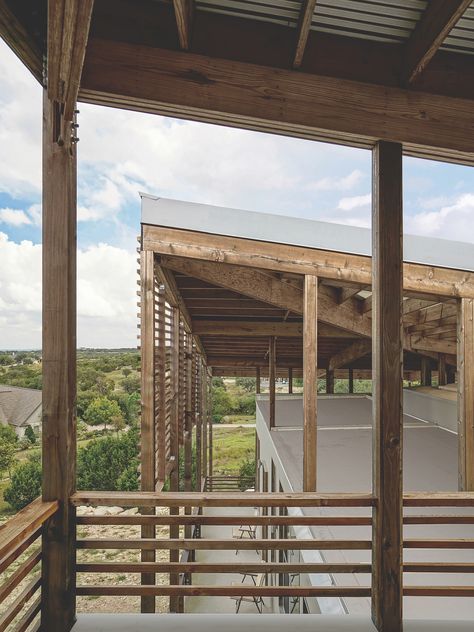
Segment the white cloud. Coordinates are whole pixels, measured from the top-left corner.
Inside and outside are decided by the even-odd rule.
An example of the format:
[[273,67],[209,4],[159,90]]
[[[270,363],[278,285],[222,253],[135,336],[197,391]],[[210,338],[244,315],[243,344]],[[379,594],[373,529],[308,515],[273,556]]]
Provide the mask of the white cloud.
[[19,226],[32,223],[30,218],[26,214],[23,210],[19,209],[6,208],[2,208],[0,211],[0,223],[7,224],[11,226]]
[[[450,203],[441,205],[437,210],[430,210],[421,212],[407,217],[405,221],[405,230],[411,233],[423,235],[470,242],[474,241],[472,234],[472,228],[474,221],[474,193],[467,193],[458,196],[450,201]],[[433,208],[434,205],[431,201],[427,208]],[[439,202],[445,202],[444,197]]]
[[354,170],[346,176],[340,177],[329,177],[323,178],[314,182],[310,182],[306,187],[307,190],[320,191],[344,191],[352,189],[363,180],[364,176],[363,172],[358,169]]
[[350,211],[357,208],[363,207],[367,207],[371,202],[371,194],[364,195],[349,197],[345,197],[340,200],[337,207],[339,210],[346,211]]
[[[100,347],[136,346],[136,270],[135,253],[105,244],[98,244],[85,249],[79,249],[77,266],[78,276],[78,345]],[[2,255],[2,264],[0,268],[0,312],[1,316],[0,339],[0,348],[39,348],[41,344],[41,245],[36,245],[29,241],[14,242],[4,233],[0,233],[0,248]]]

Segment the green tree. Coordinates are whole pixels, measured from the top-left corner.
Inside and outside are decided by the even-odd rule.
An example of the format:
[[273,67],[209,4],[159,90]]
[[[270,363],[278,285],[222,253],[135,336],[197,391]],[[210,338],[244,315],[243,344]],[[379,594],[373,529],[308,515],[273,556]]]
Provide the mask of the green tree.
[[123,390],[128,394],[132,394],[140,391],[140,380],[137,376],[131,375],[125,378],[124,378],[121,385]]
[[235,379],[236,386],[237,386],[244,391],[254,393],[256,389],[256,379],[248,377],[239,377]]
[[255,481],[256,465],[255,460],[246,459],[242,464],[239,469],[239,487],[241,491],[245,491],[248,489],[255,487]]
[[130,394],[124,393],[120,393],[114,394],[114,398],[119,405],[126,423],[130,425],[134,424],[137,421],[140,408],[140,394],[137,392]]
[[35,433],[31,425],[28,425],[25,429],[25,437],[31,444],[35,444],[37,438]]
[[5,489],[4,496],[5,500],[17,511],[20,510],[38,497],[41,493],[41,486],[42,476],[41,465],[39,456],[30,456],[26,462],[22,463],[16,467],[11,478],[11,484]]
[[107,429],[107,424],[115,417],[121,416],[121,411],[117,402],[106,397],[100,397],[93,400],[88,407],[84,416],[85,421],[91,425],[104,425],[105,429]]
[[11,477],[11,470],[15,460],[15,444],[8,440],[3,437],[0,437],[0,475],[4,475],[7,471]]
[[16,445],[18,441],[18,437],[14,429],[10,425],[6,424],[0,424],[0,438],[10,442],[15,445]]
[[213,389],[212,396],[212,414],[213,422],[218,423],[221,421],[223,416],[227,415],[232,413],[234,409],[233,406],[233,402],[231,397],[224,387],[218,387]]
[[138,489],[138,474],[133,474],[138,471],[139,460],[138,437],[138,431],[135,427],[118,437],[109,436],[93,440],[86,446],[78,450],[77,469],[77,484],[79,489],[102,490],[114,491],[121,490],[132,491]]
[[122,370],[122,375],[123,373],[124,377],[128,377],[132,372],[130,368],[128,367],[124,367]]

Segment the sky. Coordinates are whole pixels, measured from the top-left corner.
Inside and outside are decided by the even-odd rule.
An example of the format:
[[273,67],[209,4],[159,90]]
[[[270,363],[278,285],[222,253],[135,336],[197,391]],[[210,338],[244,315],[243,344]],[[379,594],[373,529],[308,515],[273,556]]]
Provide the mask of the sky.
[[[140,231],[140,191],[171,198],[360,226],[370,227],[371,156],[369,151],[161,117],[79,103],[78,186],[78,347],[136,347],[136,238]],[[41,112],[42,88],[0,39],[0,349],[38,349],[41,345]],[[404,228],[407,233],[474,242],[474,169],[405,157],[404,162]]]

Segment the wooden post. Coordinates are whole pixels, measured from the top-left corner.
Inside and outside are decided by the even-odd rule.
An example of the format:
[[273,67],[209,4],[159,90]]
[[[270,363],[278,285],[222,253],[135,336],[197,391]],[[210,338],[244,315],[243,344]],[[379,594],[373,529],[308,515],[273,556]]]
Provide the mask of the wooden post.
[[402,404],[402,361],[403,242],[402,177],[402,146],[397,143],[378,141],[373,151],[373,212],[372,216],[373,324],[372,354],[373,360],[373,492],[377,500],[373,510],[372,561],[372,618],[379,632],[400,632],[402,628],[402,559],[403,555],[402,532],[402,445],[403,427]]
[[[178,307],[172,307],[171,338],[170,336],[171,356],[170,376],[171,382],[171,394],[170,447],[170,457],[174,459],[174,465],[170,474],[169,487],[171,492],[175,492],[179,491],[179,390],[180,386],[179,381],[179,348],[180,326],[180,313]],[[169,608],[170,612],[179,612],[179,597],[171,596],[169,600]],[[177,549],[169,551],[169,562],[179,562],[180,551]],[[179,538],[179,525],[171,525],[169,528],[169,534],[170,538]],[[179,574],[175,573],[170,573],[170,585],[179,584]],[[169,509],[171,515],[175,515],[179,514],[179,507],[173,507]]]
[[446,359],[445,354],[440,353],[439,355],[438,362],[438,386],[443,386],[447,384],[447,380]]
[[202,469],[202,380],[202,365],[201,356],[196,354],[196,365],[195,369],[196,381],[196,404],[195,408],[196,414],[196,448],[195,446],[196,454],[196,491],[201,491]]
[[[155,334],[154,253],[150,251],[141,251],[140,256],[140,310],[141,314],[140,325],[141,381],[141,420],[140,453],[141,468],[140,485],[142,491],[155,491],[156,478],[155,472]],[[145,613],[155,613],[155,598],[151,596],[142,596],[141,601],[141,611]],[[141,537],[147,539],[156,537],[155,525],[142,525],[141,530]],[[141,550],[141,562],[155,562],[155,550]],[[154,585],[156,580],[155,573],[145,573],[141,575],[141,585]],[[155,515],[155,509],[150,507],[141,507],[141,513],[145,515]]]
[[293,370],[291,366],[288,370],[288,393],[291,394],[293,393]]
[[303,327],[303,403],[304,425],[303,452],[303,491],[316,491],[317,465],[317,344],[317,311],[318,289],[318,278],[313,275],[305,275],[304,286]]
[[461,299],[458,301],[457,334],[458,406],[458,435],[459,457],[459,490],[464,491],[474,491],[474,299]]
[[59,500],[59,510],[48,522],[43,530],[42,553],[42,629],[63,632],[70,630],[75,621],[75,541],[76,535],[75,510],[68,500],[76,488],[76,223],[76,148],[70,139],[70,132],[63,137],[63,144],[59,143],[57,130],[61,127],[60,109],[58,104],[50,100],[44,90],[43,109],[43,234],[42,240],[43,266],[43,323],[42,344],[43,364],[42,402],[43,410],[42,441],[42,459],[43,471],[42,494],[44,501]]
[[209,444],[209,453],[208,474],[212,479],[213,473],[213,420],[212,411],[213,395],[212,376],[210,376],[209,381],[209,388],[208,411],[208,422]]
[[269,342],[269,425],[270,429],[275,428],[276,400],[276,387],[275,383],[276,377],[276,340],[275,336],[271,336]]
[[432,386],[432,381],[431,366],[430,359],[426,357],[421,357],[421,384],[424,386]]
[[260,367],[256,367],[256,394],[260,394],[261,392],[261,384]]
[[351,367],[348,371],[348,390],[350,394],[354,393],[354,387],[353,370]]
[[205,481],[208,475],[208,376],[206,364],[203,364],[202,394],[202,415],[203,419],[202,424],[202,476]]
[[326,369],[326,393],[329,394],[334,394],[334,371],[332,370]]

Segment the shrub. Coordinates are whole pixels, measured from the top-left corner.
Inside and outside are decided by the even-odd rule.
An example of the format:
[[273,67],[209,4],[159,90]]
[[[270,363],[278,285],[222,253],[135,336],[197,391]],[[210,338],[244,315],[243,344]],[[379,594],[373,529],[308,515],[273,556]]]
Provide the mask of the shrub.
[[12,476],[10,485],[5,489],[4,498],[16,511],[20,510],[38,497],[41,493],[41,483],[42,479],[41,464],[39,455],[29,456],[27,461],[17,466],[14,471]]
[[246,459],[242,464],[239,469],[239,487],[241,491],[244,491],[255,486],[255,479],[256,465],[255,460]]
[[13,466],[15,459],[15,444],[8,440],[0,436],[0,475],[2,475],[6,472],[10,473],[11,469]]
[[89,444],[78,451],[77,470],[77,484],[79,489],[116,491],[121,490],[132,491],[138,489],[138,474],[134,474],[138,469],[138,433],[136,428],[133,428],[119,437],[109,436],[92,440]]
[[121,416],[121,411],[117,402],[106,397],[98,397],[91,402],[86,411],[84,417],[87,422],[91,425],[103,425],[107,428],[107,424],[112,420],[112,418]]
[[0,438],[5,440],[11,443],[16,444],[18,441],[18,436],[15,431],[10,425],[6,424],[0,424]]
[[31,425],[27,425],[25,429],[25,437],[31,444],[35,444],[37,439],[36,435]]

